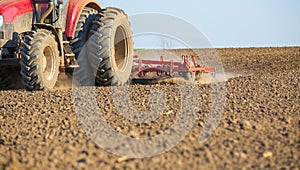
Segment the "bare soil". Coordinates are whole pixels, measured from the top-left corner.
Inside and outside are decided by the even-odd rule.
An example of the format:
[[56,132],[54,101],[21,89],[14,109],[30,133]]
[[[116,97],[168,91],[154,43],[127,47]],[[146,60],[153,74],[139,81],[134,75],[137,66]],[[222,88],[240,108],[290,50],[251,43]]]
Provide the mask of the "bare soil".
[[[158,156],[140,159],[131,159],[115,155],[106,151],[95,144],[86,134],[79,122],[73,106],[72,90],[63,85],[63,89],[52,91],[27,92],[23,90],[0,90],[0,169],[300,169],[300,110],[300,47],[288,47],[286,48],[247,48],[217,49],[227,76],[227,90],[225,110],[220,123],[213,135],[204,143],[197,142],[209,110],[209,102],[210,85],[206,83],[199,83],[198,86],[201,93],[201,102],[195,125],[187,136],[174,148]],[[176,117],[176,110],[180,106],[175,102],[178,91],[175,83],[163,83],[152,85],[131,85],[131,97],[135,107],[142,110],[149,108],[149,92],[154,89],[162,90],[166,93],[169,100],[166,107],[175,111],[164,115],[156,122],[141,125],[127,120],[116,112],[115,108],[110,99],[110,88],[104,87],[96,88],[98,104],[106,114],[104,116],[111,125],[121,133],[134,137],[145,137],[154,136],[161,133],[171,125]],[[194,51],[188,50],[170,50],[171,53],[179,55],[197,53],[204,56],[205,52],[195,49]]]

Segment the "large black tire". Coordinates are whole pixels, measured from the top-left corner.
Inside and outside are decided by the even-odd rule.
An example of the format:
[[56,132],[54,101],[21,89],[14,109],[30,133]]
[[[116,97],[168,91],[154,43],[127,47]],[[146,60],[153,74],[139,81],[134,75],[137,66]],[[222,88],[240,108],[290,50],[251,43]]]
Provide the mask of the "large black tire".
[[90,81],[89,71],[90,73],[89,66],[89,65],[86,54],[86,48],[84,48],[86,42],[87,42],[89,35],[90,29],[92,25],[92,21],[94,20],[95,16],[95,15],[99,12],[92,8],[86,7],[85,7],[81,13],[80,17],[76,26],[75,35],[73,39],[71,41],[71,46],[77,60],[78,65],[79,63],[79,68],[76,68],[73,73],[73,79],[77,84],[84,85],[91,85]]
[[86,50],[87,58],[89,66],[83,69],[89,70],[90,74],[92,77],[91,83],[98,86],[123,85],[127,83],[129,78],[131,74],[133,62],[133,43],[132,34],[129,21],[127,16],[121,9],[109,7],[100,11],[96,16],[93,21],[93,25],[90,29],[89,39],[86,45]]
[[86,48],[84,48],[86,42],[87,42],[89,35],[90,29],[92,25],[92,21],[94,20],[95,16],[95,15],[99,12],[92,8],[86,7],[85,7],[81,13],[78,21],[76,26],[75,35],[73,39],[71,41],[71,46],[77,60],[78,65],[79,63],[79,68],[76,68],[73,73],[73,80],[77,82],[77,84],[84,85],[82,86],[91,85],[91,79],[90,81],[91,76],[89,75],[91,71],[90,72],[89,66],[90,68],[89,62],[86,55]]
[[85,7],[82,11],[80,15],[79,19],[76,26],[74,37],[70,42],[71,42],[71,46],[74,53],[77,59],[88,38],[90,28],[95,17],[95,13],[96,15],[98,12],[98,11],[94,9],[89,7]]
[[0,90],[14,90],[23,88],[23,86],[21,80],[20,69],[18,68],[1,68],[0,71]]
[[20,60],[21,68],[21,73],[23,81],[22,81],[24,85],[26,90],[32,91],[34,90],[53,89],[57,81],[58,76],[59,72],[60,59],[58,51],[58,46],[53,34],[49,31],[40,29],[30,34],[25,36],[25,40],[23,44],[23,48],[21,50],[21,62]]

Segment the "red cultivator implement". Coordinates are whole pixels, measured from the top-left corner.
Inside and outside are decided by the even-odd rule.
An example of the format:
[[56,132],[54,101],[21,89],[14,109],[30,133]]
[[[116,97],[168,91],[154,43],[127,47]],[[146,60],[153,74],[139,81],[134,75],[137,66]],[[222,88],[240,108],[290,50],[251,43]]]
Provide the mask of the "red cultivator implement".
[[182,60],[181,62],[175,61],[171,59],[170,61],[165,61],[163,56],[161,56],[159,61],[153,60],[144,60],[139,57],[138,55],[134,56],[133,77],[133,82],[139,83],[143,83],[156,82],[163,79],[174,77],[182,77],[189,81],[194,82],[197,75],[204,73],[210,73],[214,74],[215,69],[213,67],[209,67],[198,65],[197,65],[195,60],[195,56],[191,56],[185,55],[182,56]]

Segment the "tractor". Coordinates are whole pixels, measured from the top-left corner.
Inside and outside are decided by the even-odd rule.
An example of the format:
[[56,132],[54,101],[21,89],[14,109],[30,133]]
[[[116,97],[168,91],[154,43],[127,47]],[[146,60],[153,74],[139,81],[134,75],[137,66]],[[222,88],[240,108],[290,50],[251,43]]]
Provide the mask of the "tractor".
[[[102,8],[96,0],[0,0],[0,88],[7,88],[10,86],[21,86],[27,90],[32,91],[48,89],[53,89],[57,83],[60,75],[72,75],[76,73],[77,82],[84,85],[92,83],[97,86],[123,85],[127,82],[131,73],[133,61],[133,42],[131,30],[127,15],[120,9],[112,7]],[[20,84],[16,83],[20,78]]]

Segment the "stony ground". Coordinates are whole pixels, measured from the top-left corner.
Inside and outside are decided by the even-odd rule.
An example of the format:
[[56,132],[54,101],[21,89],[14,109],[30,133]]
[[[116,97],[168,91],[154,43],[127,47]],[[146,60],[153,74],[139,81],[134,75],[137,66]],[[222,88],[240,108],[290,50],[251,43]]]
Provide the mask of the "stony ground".
[[[217,53],[220,55],[225,71],[231,78],[226,82],[227,90],[225,109],[220,123],[213,135],[204,143],[197,142],[209,111],[210,97],[210,84],[199,84],[198,87],[201,94],[199,107],[195,125],[189,133],[180,143],[170,150],[155,157],[136,159],[118,156],[108,152],[96,145],[86,134],[78,120],[73,104],[72,89],[37,92],[27,92],[23,90],[0,90],[0,169],[7,169],[300,169],[300,143],[300,48],[257,48],[235,49],[217,49]],[[161,116],[157,121],[141,124],[131,122],[118,114],[110,98],[110,88],[96,88],[97,101],[107,121],[119,132],[132,137],[148,137],[160,134],[171,126],[178,116],[178,89],[176,84],[157,84],[155,85],[132,85],[130,89],[134,107],[141,110],[149,108],[149,93],[154,89],[164,91],[168,100],[166,108]],[[179,55],[193,52],[186,50],[172,50]]]

